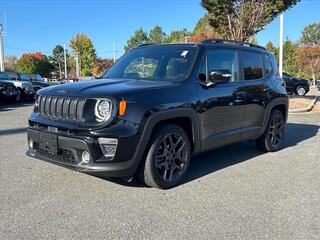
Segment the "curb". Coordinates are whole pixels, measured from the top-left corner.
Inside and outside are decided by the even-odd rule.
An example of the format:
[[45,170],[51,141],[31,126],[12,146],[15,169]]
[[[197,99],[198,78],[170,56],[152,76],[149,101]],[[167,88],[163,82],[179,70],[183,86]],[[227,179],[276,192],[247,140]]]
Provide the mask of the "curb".
[[308,106],[304,108],[296,109],[289,110],[289,113],[299,113],[308,112],[312,110],[316,103],[318,99],[318,96],[315,96],[315,97]]

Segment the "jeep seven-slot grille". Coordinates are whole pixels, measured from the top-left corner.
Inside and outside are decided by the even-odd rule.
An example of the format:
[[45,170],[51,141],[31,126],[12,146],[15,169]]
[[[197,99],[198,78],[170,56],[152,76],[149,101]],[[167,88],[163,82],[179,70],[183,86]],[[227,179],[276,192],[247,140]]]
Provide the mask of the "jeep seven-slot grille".
[[85,103],[85,100],[72,98],[59,97],[43,96],[39,96],[38,101],[38,110],[41,115],[45,117],[52,118],[54,118],[64,120],[77,121],[81,121],[83,116],[83,111]]

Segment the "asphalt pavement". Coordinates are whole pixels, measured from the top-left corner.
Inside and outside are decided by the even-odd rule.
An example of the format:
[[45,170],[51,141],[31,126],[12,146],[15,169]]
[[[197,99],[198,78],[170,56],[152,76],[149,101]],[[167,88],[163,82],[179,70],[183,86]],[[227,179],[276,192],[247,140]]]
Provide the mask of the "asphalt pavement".
[[162,239],[320,239],[320,114],[300,114],[290,115],[286,133],[285,149],[275,153],[265,153],[258,151],[252,142],[244,142],[228,146],[206,153],[194,158],[186,180],[178,187],[165,191],[146,187],[136,182],[128,184],[113,180],[103,179],[79,173],[45,162],[26,157],[25,152],[27,148],[26,135],[27,118],[32,109],[31,104],[0,106],[0,239]]

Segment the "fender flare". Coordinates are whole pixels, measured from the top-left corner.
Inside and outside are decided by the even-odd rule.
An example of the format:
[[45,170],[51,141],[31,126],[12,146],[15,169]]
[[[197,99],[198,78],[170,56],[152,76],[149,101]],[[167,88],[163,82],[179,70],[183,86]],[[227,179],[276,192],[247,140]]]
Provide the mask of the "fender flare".
[[181,117],[189,118],[191,122],[192,126],[191,125],[192,131],[192,138],[194,145],[194,152],[198,152],[200,149],[200,132],[198,116],[194,110],[190,108],[181,108],[177,109],[171,109],[159,112],[154,113],[148,117],[144,125],[141,137],[145,138],[149,142],[150,139],[155,126],[159,123],[163,121]]
[[269,119],[270,114],[272,109],[277,106],[280,105],[284,105],[286,108],[285,121],[287,121],[288,115],[288,109],[289,101],[287,97],[280,97],[273,100],[267,105],[266,112],[263,123],[264,128],[264,130],[266,126]]
[[189,108],[181,108],[177,109],[171,109],[158,112],[151,114],[146,120],[145,124],[143,125],[143,129],[133,158],[134,160],[134,165],[131,172],[136,172],[142,160],[144,154],[149,142],[153,131],[155,126],[162,121],[171,119],[179,117],[186,117],[190,119],[192,124],[192,132],[193,136],[194,148],[193,154],[199,153],[201,146],[199,123],[198,117],[196,113],[193,109]]

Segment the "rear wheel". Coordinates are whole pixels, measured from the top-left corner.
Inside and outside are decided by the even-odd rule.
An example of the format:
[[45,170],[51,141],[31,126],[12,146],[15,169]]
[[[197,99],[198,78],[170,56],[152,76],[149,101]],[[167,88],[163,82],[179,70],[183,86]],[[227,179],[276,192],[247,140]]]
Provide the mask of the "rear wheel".
[[296,94],[300,96],[304,96],[306,94],[306,90],[304,86],[298,85],[300,86],[297,86],[296,90]]
[[256,140],[256,145],[257,143],[258,148],[264,151],[273,152],[279,150],[282,146],[284,140],[285,130],[285,122],[284,117],[281,111],[280,111],[276,109],[271,112],[266,129],[262,136]]
[[150,146],[144,163],[141,167],[139,173],[139,178],[147,185],[153,187],[164,189],[171,188],[179,184],[179,183],[185,176],[189,167],[191,158],[191,149],[189,140],[187,135],[181,127],[171,124],[170,124],[159,127],[154,133],[151,139]]
[[18,90],[19,94],[19,101],[21,101],[25,100],[25,97],[22,90],[20,89]]

